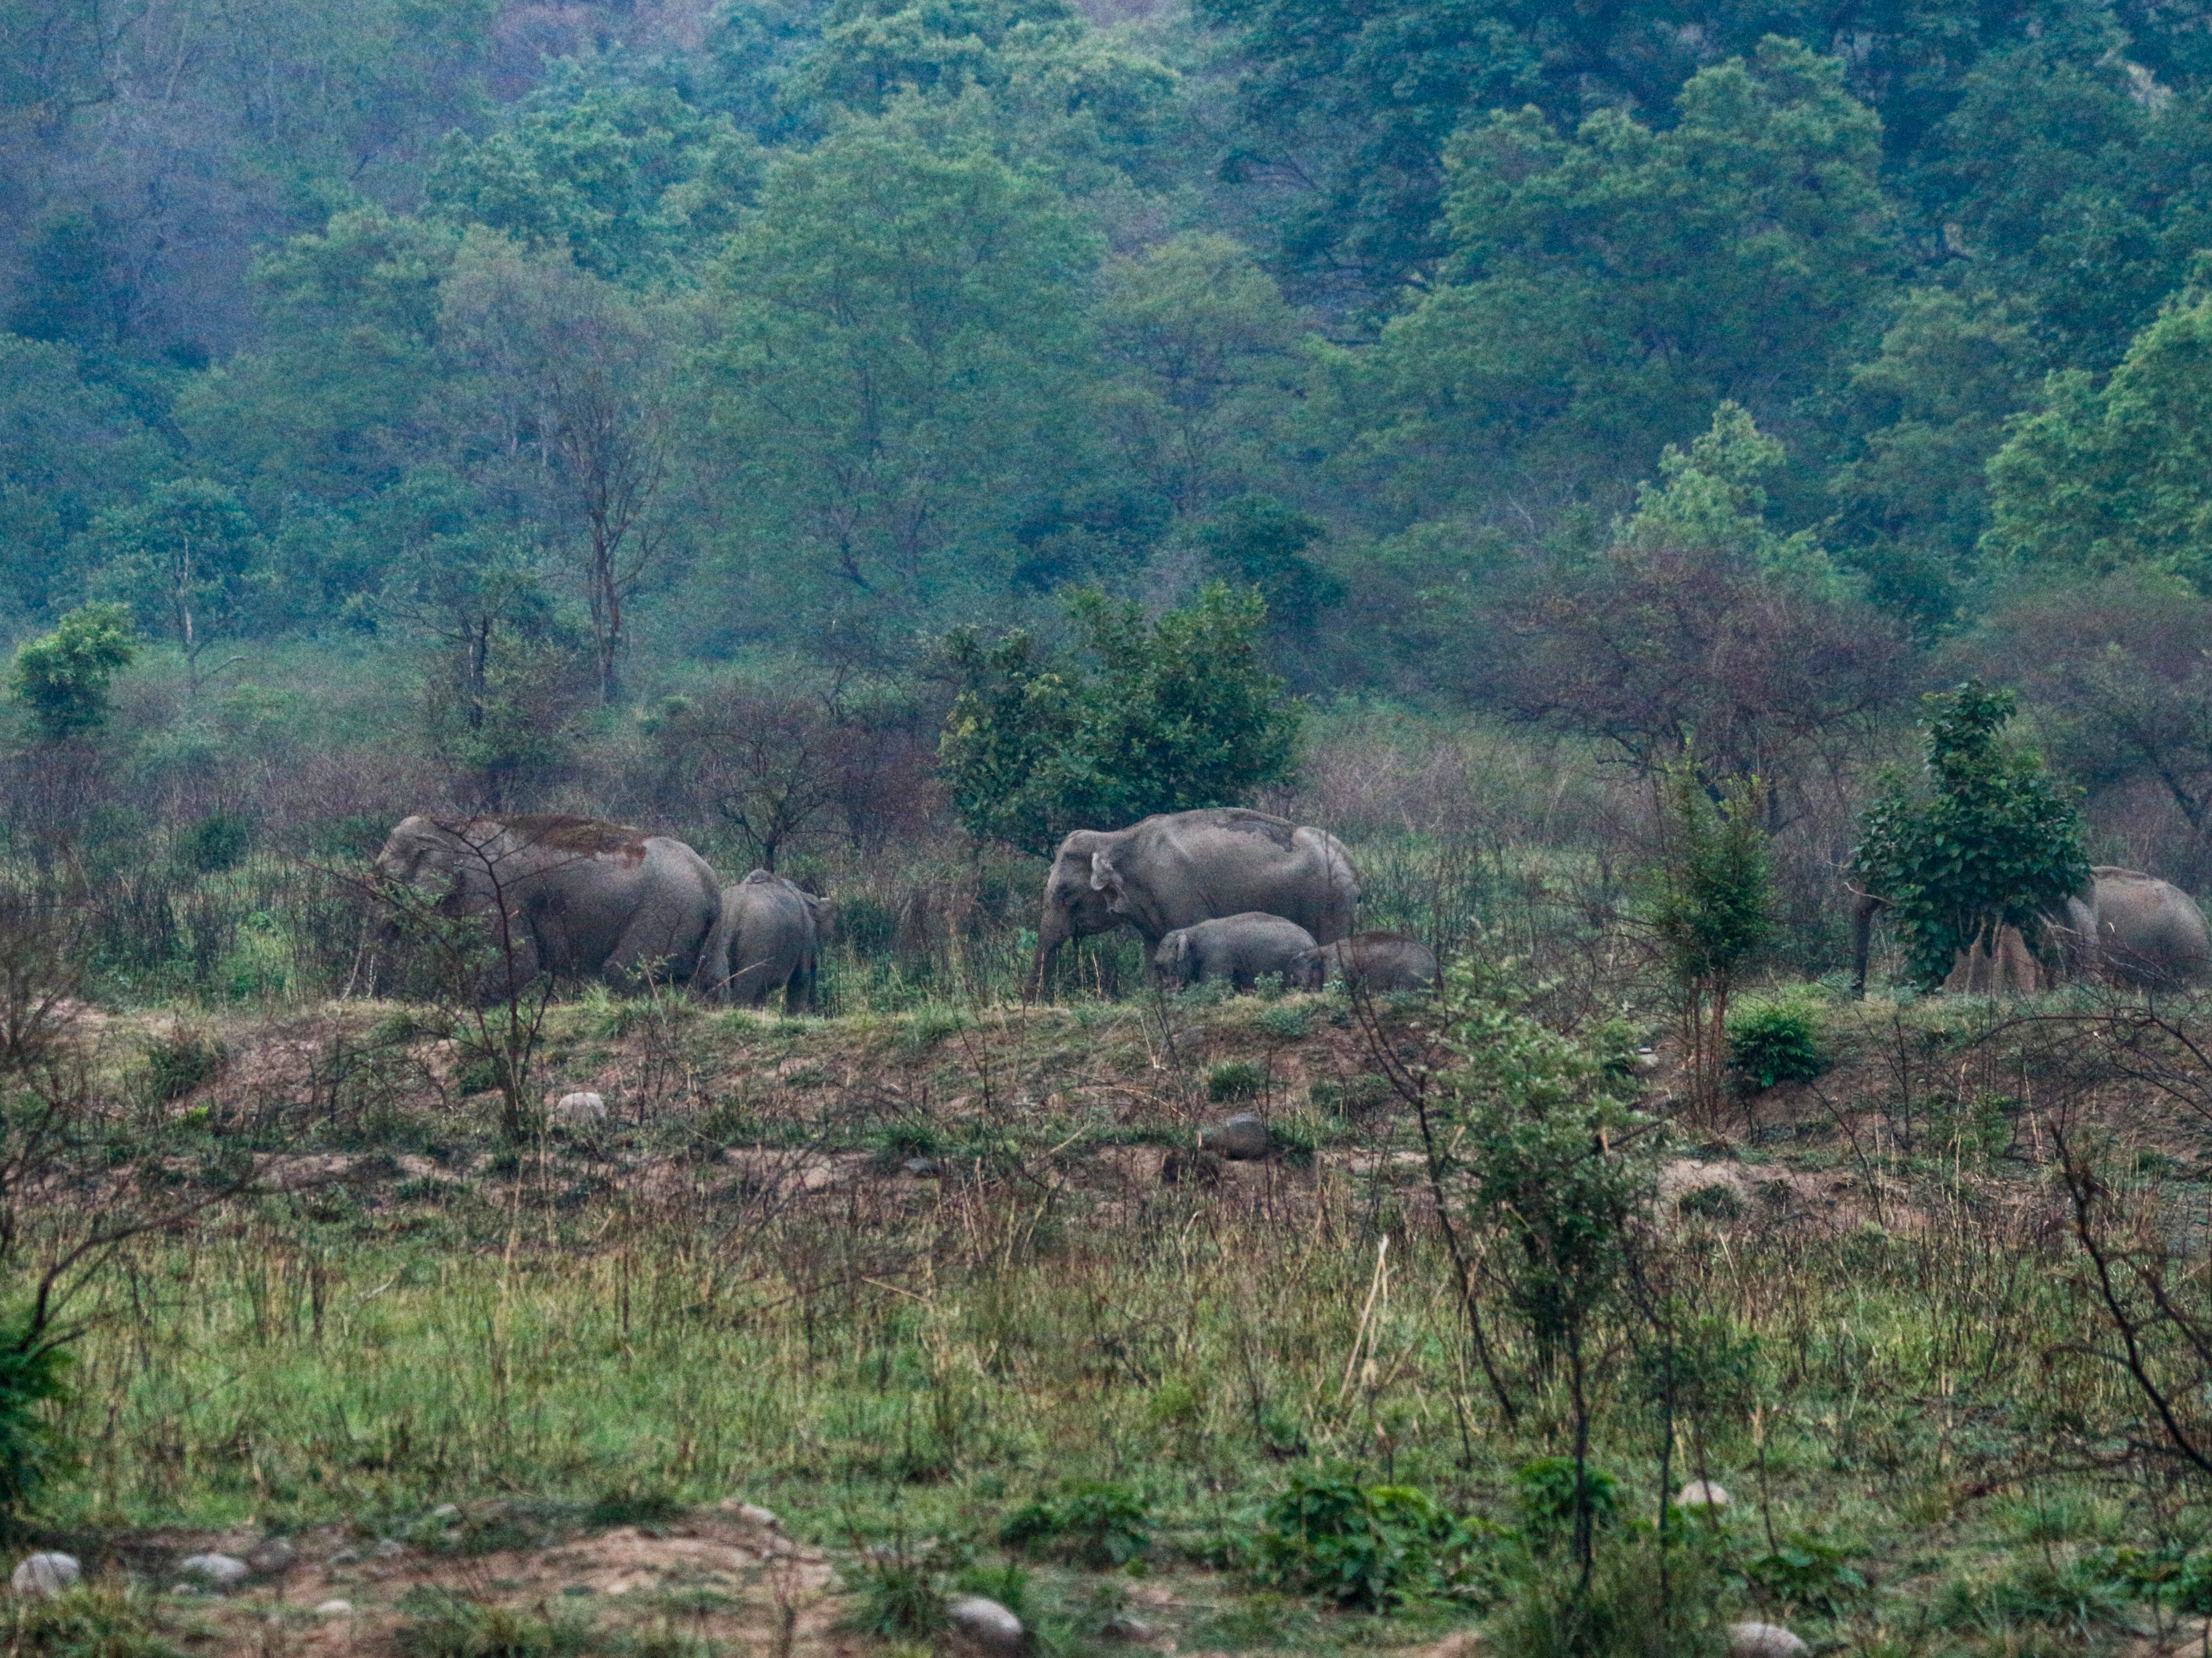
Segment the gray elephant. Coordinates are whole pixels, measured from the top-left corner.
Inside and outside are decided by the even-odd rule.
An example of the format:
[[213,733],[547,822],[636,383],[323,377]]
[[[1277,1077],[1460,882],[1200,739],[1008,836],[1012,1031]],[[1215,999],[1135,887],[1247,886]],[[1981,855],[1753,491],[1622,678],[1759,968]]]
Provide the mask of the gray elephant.
[[819,950],[829,927],[828,902],[765,870],[755,869],[738,883],[721,890],[721,917],[708,940],[701,978],[708,993],[726,1002],[753,1008],[763,1007],[772,991],[782,990],[786,1012],[811,1011],[817,997]]
[[1310,992],[1322,989],[1332,975],[1341,979],[1352,989],[1375,995],[1427,988],[1435,983],[1438,972],[1437,957],[1426,946],[1407,934],[1387,931],[1367,931],[1301,953],[1290,965],[1290,982]]
[[1237,992],[1250,991],[1260,978],[1279,974],[1288,984],[1292,961],[1315,948],[1315,938],[1304,927],[1278,915],[1256,911],[1208,920],[1169,932],[1158,945],[1152,958],[1156,977],[1161,984],[1176,988],[1202,981],[1227,980]]
[[[2057,967],[2069,977],[2106,980],[2137,987],[2168,987],[2199,980],[2212,965],[2212,944],[2203,914],[2190,896],[2171,884],[2142,872],[2114,866],[2094,866],[2090,890],[2068,900],[2064,914],[2044,917]],[[2027,993],[2041,988],[2050,976],[2014,928],[2006,927],[1991,944],[1979,939],[1960,955],[1946,985],[1947,989],[2002,993]],[[1854,937],[1854,992],[1863,993],[1873,919],[1885,901],[1868,895],[1858,905]]]
[[374,862],[380,878],[416,890],[441,917],[483,919],[496,953],[480,993],[495,998],[544,972],[565,980],[595,978],[625,988],[649,982],[692,983],[721,908],[715,878],[699,853],[680,841],[595,819],[562,816],[442,818],[410,815],[393,829]]
[[1348,852],[1333,835],[1267,814],[1234,807],[1153,816],[1119,831],[1077,830],[1062,840],[1046,884],[1034,969],[1035,984],[1041,990],[1054,953],[1069,939],[1130,926],[1153,951],[1170,932],[1210,919],[1256,912],[1283,917],[1326,943],[1349,934],[1360,889]]
[[2199,980],[2212,963],[2212,943],[2202,910],[2189,896],[2171,884],[2143,872],[2114,866],[2095,866],[2091,893],[2069,900],[2063,925],[2052,920],[2069,970],[2080,976],[2103,979],[2139,987],[2170,987]]

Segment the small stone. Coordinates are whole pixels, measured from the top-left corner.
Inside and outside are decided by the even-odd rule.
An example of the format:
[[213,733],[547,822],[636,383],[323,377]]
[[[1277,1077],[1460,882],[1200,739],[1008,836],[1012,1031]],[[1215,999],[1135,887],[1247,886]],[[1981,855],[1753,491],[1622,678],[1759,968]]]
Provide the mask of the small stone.
[[434,1507],[429,1511],[428,1518],[434,1521],[452,1521],[460,1517],[461,1511],[458,1504],[446,1502]]
[[1784,1627],[1758,1622],[1747,1622],[1729,1626],[1729,1658],[1802,1658],[1810,1651],[1805,1641]]
[[251,1551],[246,1558],[246,1563],[255,1572],[264,1576],[277,1576],[289,1570],[296,1558],[295,1549],[289,1540],[281,1537],[265,1538]]
[[1267,1125],[1255,1114],[1244,1113],[1232,1116],[1218,1126],[1201,1132],[1200,1139],[1200,1146],[1231,1161],[1255,1160],[1266,1157],[1270,1143]]
[[329,1558],[327,1564],[332,1567],[343,1567],[358,1564],[362,1558],[358,1550],[346,1549],[334,1552]]
[[735,1511],[738,1517],[749,1523],[765,1529],[774,1531],[781,1528],[780,1517],[773,1511],[764,1507],[750,1503],[740,1503]]
[[384,1560],[395,1558],[405,1553],[405,1546],[396,1539],[386,1538],[379,1541],[372,1552],[374,1558]]
[[1142,1643],[1152,1639],[1154,1632],[1151,1625],[1141,1619],[1124,1614],[1114,1617],[1104,1625],[1101,1634],[1108,1640],[1126,1643]]
[[180,1596],[195,1596],[202,1593],[202,1585],[189,1582],[180,1582],[172,1585],[168,1592],[173,1595]]
[[1633,1060],[1634,1067],[1638,1072],[1648,1073],[1655,1072],[1659,1068],[1660,1061],[1657,1054],[1649,1047],[1637,1049]]
[[955,1597],[947,1606],[946,1613],[951,1627],[994,1658],[1019,1658],[1026,1650],[1025,1633],[1020,1619],[1010,1610],[995,1600],[982,1596],[969,1595]]
[[563,1096],[554,1105],[551,1114],[555,1123],[574,1129],[589,1130],[602,1127],[608,1121],[609,1111],[603,1096],[593,1091],[576,1091]]
[[354,1610],[351,1603],[346,1600],[334,1598],[319,1602],[313,1609],[317,1616],[330,1619],[349,1617]]
[[1729,1493],[1718,1484],[1704,1480],[1695,1480],[1684,1485],[1676,1498],[1677,1506],[1686,1509],[1706,1509],[1717,1510],[1729,1507],[1733,1502]]
[[29,1555],[16,1566],[11,1578],[11,1588],[18,1595],[54,1596],[77,1584],[82,1579],[82,1566],[76,1557],[59,1552],[40,1552]]
[[911,1178],[919,1179],[936,1178],[940,1174],[940,1165],[936,1159],[926,1157],[914,1157],[902,1163],[902,1172]]
[[228,1555],[210,1552],[186,1557],[179,1564],[179,1570],[189,1576],[199,1579],[208,1586],[220,1591],[227,1591],[242,1585],[252,1575],[252,1569],[245,1561]]

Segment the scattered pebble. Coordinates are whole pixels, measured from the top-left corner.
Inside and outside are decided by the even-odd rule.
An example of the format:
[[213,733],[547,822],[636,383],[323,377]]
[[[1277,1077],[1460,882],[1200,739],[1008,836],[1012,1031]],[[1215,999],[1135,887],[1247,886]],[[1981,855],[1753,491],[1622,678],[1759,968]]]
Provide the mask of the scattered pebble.
[[199,1579],[208,1586],[221,1591],[227,1591],[242,1585],[252,1574],[252,1569],[242,1559],[220,1553],[203,1553],[187,1557],[179,1562],[179,1570],[189,1576]]
[[362,1557],[358,1551],[352,1549],[345,1549],[334,1552],[326,1563],[331,1567],[341,1567],[358,1564]]
[[458,1505],[452,1503],[445,1503],[435,1506],[429,1511],[428,1517],[434,1521],[446,1521],[458,1519],[462,1512]]
[[54,1596],[77,1584],[82,1579],[82,1566],[76,1557],[59,1552],[40,1552],[29,1555],[15,1567],[11,1578],[11,1588],[18,1595]]
[[313,1609],[316,1615],[325,1618],[339,1618],[350,1616],[354,1609],[350,1602],[345,1600],[333,1598],[319,1603]]
[[1684,1485],[1675,1499],[1678,1506],[1686,1509],[1719,1509],[1729,1507],[1732,1502],[1731,1495],[1718,1484],[1704,1480],[1695,1480]]
[[735,1510],[739,1518],[753,1525],[772,1531],[781,1529],[780,1517],[773,1511],[764,1507],[750,1503],[741,1503]]
[[1010,1610],[995,1600],[982,1596],[969,1595],[955,1597],[946,1606],[947,1617],[953,1630],[995,1658],[1019,1658],[1025,1651],[1025,1633],[1020,1619]]
[[588,1129],[602,1127],[608,1121],[609,1111],[603,1096],[595,1091],[576,1091],[563,1096],[553,1105],[552,1119],[562,1126],[572,1128]]
[[1756,1622],[1749,1622],[1730,1625],[1729,1658],[1803,1658],[1810,1651],[1806,1642],[1784,1627]]
[[1231,1161],[1255,1160],[1266,1157],[1270,1143],[1267,1125],[1255,1114],[1243,1113],[1232,1116],[1217,1127],[1203,1130],[1200,1136],[1200,1146]]
[[375,1558],[386,1560],[397,1558],[405,1553],[405,1546],[396,1539],[386,1538],[379,1541],[372,1552]]

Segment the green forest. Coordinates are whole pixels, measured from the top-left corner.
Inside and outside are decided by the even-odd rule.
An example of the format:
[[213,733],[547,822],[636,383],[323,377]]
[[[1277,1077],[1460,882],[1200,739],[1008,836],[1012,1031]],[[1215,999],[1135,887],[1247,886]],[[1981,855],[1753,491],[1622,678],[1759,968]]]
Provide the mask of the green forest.
[[2075,3],[1963,9],[1528,6],[1422,0],[1303,9],[1282,0],[1079,9],[1058,0],[443,6],[9,1],[0,30],[0,626],[24,642],[89,605],[124,605],[137,648],[93,766],[41,761],[12,793],[17,844],[155,832],[304,833],[426,805],[574,806],[763,847],[711,807],[734,727],[811,744],[821,807],[775,838],[902,844],[949,821],[932,774],[948,701],[1013,629],[1044,659],[1091,643],[1071,598],[1179,612],[1213,582],[1264,601],[1263,657],[1307,710],[1310,758],[1343,720],[1383,717],[1417,749],[1470,726],[1645,777],[1689,744],[1713,778],[1760,776],[1798,850],[1799,920],[1813,926],[1866,768],[1905,753],[1917,695],[1975,672],[2019,690],[2036,737],[2089,799],[2110,856],[2203,885],[2212,776],[2205,406],[2212,170],[2212,33],[2190,9]]

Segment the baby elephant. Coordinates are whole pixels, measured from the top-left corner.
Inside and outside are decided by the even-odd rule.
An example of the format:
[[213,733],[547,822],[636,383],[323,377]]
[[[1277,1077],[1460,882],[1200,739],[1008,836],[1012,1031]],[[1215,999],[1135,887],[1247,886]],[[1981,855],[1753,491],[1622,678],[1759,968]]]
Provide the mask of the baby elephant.
[[1315,947],[1312,935],[1297,924],[1276,915],[1255,911],[1210,920],[1166,934],[1152,957],[1157,978],[1164,985],[1179,987],[1201,980],[1228,979],[1239,992],[1250,990],[1259,978],[1276,973],[1288,976],[1292,959]]
[[1301,952],[1289,965],[1288,981],[1308,991],[1320,991],[1332,975],[1343,978],[1348,987],[1371,994],[1426,988],[1435,982],[1438,970],[1437,958],[1426,946],[1410,936],[1385,930],[1360,932],[1340,941]]

